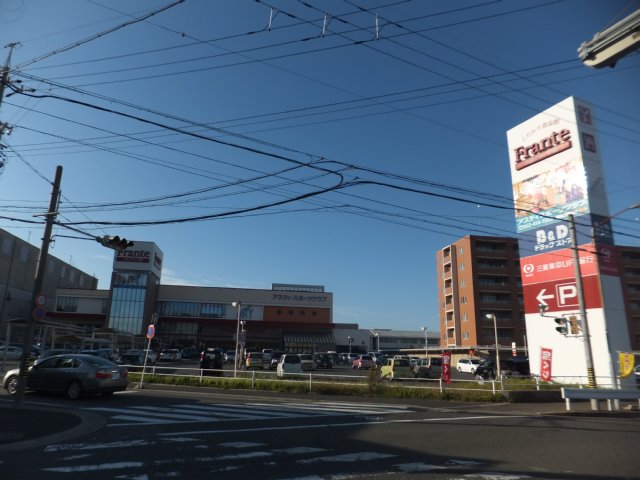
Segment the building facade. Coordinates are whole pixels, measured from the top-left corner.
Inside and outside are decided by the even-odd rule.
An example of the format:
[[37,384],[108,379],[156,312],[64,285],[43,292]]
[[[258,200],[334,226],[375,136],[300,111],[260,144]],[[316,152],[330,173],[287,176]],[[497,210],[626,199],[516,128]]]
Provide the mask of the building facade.
[[[519,259],[518,242],[515,238],[500,237],[466,236],[443,248],[436,254],[438,281],[438,296],[440,331],[440,344],[442,348],[471,350],[496,345],[496,328],[498,347],[512,349],[513,341],[520,352],[525,350],[525,329]],[[495,329],[492,315],[495,315]]]
[[[5,338],[6,330],[10,323],[25,322],[32,314],[34,306],[33,291],[39,254],[38,248],[0,228],[0,338]],[[55,309],[56,293],[58,288],[72,288],[84,291],[96,290],[99,281],[94,277],[67,263],[49,254],[46,264],[42,292],[46,298],[45,310],[50,311]]]
[[640,247],[621,246],[617,246],[618,257],[621,268],[621,278],[625,309],[629,331],[631,347],[635,352],[640,352]]

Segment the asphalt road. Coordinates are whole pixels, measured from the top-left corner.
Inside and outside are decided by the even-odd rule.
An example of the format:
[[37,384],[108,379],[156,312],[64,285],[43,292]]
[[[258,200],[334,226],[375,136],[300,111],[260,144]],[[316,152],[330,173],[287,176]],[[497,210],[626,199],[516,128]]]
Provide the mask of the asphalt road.
[[[591,480],[639,478],[640,462],[634,447],[640,443],[640,419],[620,416],[541,414],[537,406],[478,404],[439,401],[413,402],[347,397],[270,394],[246,391],[209,391],[179,388],[131,390],[108,398],[94,397],[73,402],[59,396],[26,394],[25,405],[62,406],[96,419],[96,430],[79,438],[51,441],[39,446],[0,455],[1,479],[149,479],[182,478],[314,480],[373,478],[392,479],[504,480],[535,479]],[[3,392],[0,402],[9,401]]]

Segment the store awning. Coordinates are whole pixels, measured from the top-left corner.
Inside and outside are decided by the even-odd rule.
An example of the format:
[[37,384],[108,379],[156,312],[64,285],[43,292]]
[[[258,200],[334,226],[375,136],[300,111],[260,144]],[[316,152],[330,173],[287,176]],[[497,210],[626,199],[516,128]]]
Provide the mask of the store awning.
[[301,333],[297,334],[284,334],[284,340],[285,344],[299,343],[306,344],[313,344],[317,345],[324,344],[335,345],[336,341],[332,333],[319,334],[309,333]]

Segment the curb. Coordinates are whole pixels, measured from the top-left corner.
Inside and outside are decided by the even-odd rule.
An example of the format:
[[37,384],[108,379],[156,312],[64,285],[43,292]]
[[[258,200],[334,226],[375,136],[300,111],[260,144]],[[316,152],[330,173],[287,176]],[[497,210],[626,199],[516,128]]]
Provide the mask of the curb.
[[[70,411],[66,409],[58,408],[52,408],[32,407],[20,409],[7,408],[0,406],[0,410],[12,410],[12,415],[22,414],[26,421],[33,420],[28,417],[35,412],[53,415],[61,415],[74,416],[78,418],[79,424],[71,428],[37,437],[10,443],[0,444],[0,454],[19,450],[35,448],[45,446],[52,443],[61,442],[87,435],[102,429],[106,426],[107,422],[106,418],[96,414],[85,412]],[[18,433],[13,438],[18,438]],[[13,435],[9,431],[8,435]]]

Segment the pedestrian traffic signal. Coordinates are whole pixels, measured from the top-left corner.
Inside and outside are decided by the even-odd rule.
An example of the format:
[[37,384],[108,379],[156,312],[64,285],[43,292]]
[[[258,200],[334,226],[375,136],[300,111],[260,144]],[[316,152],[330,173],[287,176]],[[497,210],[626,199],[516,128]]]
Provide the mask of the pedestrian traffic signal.
[[554,318],[554,320],[557,325],[555,328],[557,332],[561,333],[563,335],[567,335],[568,331],[567,324],[567,319],[563,317],[557,317],[559,318]]
[[570,316],[569,319],[570,331],[572,335],[578,335],[579,333],[579,329],[578,318],[575,316]]
[[134,245],[134,241],[129,241],[125,238],[121,238],[118,236],[106,236],[98,237],[96,239],[99,243],[108,248],[111,248],[118,251],[122,251]]

